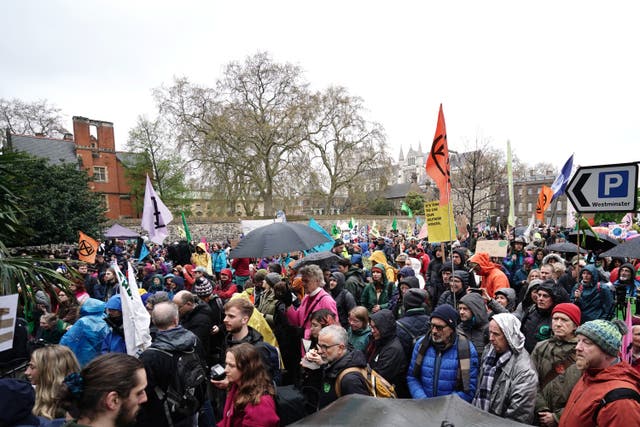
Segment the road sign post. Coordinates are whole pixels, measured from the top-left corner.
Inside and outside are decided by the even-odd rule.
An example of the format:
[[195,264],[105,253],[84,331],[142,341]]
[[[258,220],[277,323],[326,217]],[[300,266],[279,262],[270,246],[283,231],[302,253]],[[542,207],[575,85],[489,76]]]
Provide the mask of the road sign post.
[[566,187],[566,195],[576,210],[581,213],[600,212],[631,212],[637,210],[638,167],[637,163],[620,164],[580,167],[576,172]]

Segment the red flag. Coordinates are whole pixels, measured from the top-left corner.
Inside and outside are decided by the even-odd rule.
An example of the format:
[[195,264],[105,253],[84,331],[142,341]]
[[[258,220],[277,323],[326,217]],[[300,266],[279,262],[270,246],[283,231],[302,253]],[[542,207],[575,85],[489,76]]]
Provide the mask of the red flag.
[[445,205],[449,203],[450,179],[450,174],[449,155],[445,122],[441,103],[438,116],[437,126],[432,145],[426,164],[426,172],[434,181],[438,187],[440,195],[440,205]]
[[544,221],[544,213],[549,206],[551,202],[553,195],[553,189],[545,185],[542,185],[538,198],[536,209],[536,219],[540,221]]
[[95,258],[98,248],[98,242],[81,231],[79,231],[78,256],[79,260],[91,264],[95,263]]

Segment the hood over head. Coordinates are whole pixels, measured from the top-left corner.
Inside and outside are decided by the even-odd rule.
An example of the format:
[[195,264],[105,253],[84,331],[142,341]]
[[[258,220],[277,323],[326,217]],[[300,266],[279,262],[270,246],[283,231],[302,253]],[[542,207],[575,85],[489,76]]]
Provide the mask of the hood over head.
[[152,345],[160,349],[168,351],[189,351],[195,346],[198,340],[195,334],[179,325],[178,327],[164,331],[157,331],[156,338]]
[[379,264],[388,265],[387,259],[383,251],[381,250],[374,250],[370,257],[372,264]]
[[496,291],[495,294],[496,295],[500,294],[506,297],[508,303],[506,308],[510,311],[512,312],[516,307],[517,298],[516,291],[512,288],[501,288]]
[[476,263],[479,267],[479,275],[483,276],[487,276],[493,268],[500,268],[494,264],[490,259],[489,254],[484,252],[480,252],[475,254],[469,259],[469,263]]
[[586,271],[590,272],[592,276],[592,279],[591,283],[594,284],[598,283],[600,280],[600,275],[596,267],[592,264],[589,264],[580,270],[580,275],[579,279],[581,282],[582,278],[582,272]]
[[564,264],[564,260],[560,255],[553,253],[551,253],[543,257],[542,264],[556,263],[560,263]]
[[490,320],[495,320],[502,331],[512,351],[518,353],[522,351],[524,347],[525,338],[520,330],[521,326],[520,320],[511,313],[500,313],[493,316]]
[[380,331],[381,339],[386,339],[395,336],[396,332],[396,321],[394,316],[391,310],[386,309],[382,309],[377,312],[372,314],[370,318],[375,324],[376,328]]
[[105,302],[93,298],[89,298],[81,305],[80,312],[80,316],[93,315],[103,315],[105,308]]
[[476,324],[483,325],[487,323],[488,319],[488,315],[485,303],[481,295],[476,293],[469,293],[462,297],[458,302],[464,304],[469,308],[473,314],[476,320]]

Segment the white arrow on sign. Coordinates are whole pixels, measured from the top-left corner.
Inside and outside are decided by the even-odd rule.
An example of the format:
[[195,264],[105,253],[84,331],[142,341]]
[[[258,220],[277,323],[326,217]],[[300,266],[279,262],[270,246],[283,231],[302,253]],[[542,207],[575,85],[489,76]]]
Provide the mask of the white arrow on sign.
[[571,203],[578,212],[595,212],[612,211],[626,212],[635,211],[637,203],[636,192],[638,185],[638,163],[633,163],[580,167],[576,172],[567,186],[566,193]]

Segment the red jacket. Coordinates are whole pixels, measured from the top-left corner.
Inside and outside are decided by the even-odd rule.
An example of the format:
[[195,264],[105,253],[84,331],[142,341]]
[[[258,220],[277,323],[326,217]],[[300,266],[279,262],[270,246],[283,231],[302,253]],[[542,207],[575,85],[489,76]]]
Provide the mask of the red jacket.
[[502,271],[500,267],[491,261],[487,253],[480,252],[472,256],[467,262],[478,264],[480,270],[478,274],[482,277],[481,287],[486,289],[488,294],[492,299],[495,295],[495,291],[502,288],[509,288],[510,286],[507,276]]
[[616,388],[630,388],[640,392],[640,373],[634,369],[626,362],[621,362],[604,369],[587,369],[573,388],[561,417],[559,427],[587,427],[591,426],[628,427],[640,425],[640,403],[631,399],[622,399],[614,401],[602,407],[599,413],[596,425],[592,419],[593,413],[606,393]]
[[236,411],[234,407],[234,402],[237,392],[237,387],[234,383],[228,391],[224,407],[223,416],[222,420],[216,424],[219,427],[276,427],[280,426],[280,421],[276,411],[276,407],[274,399],[269,395],[263,395],[258,405],[248,405],[241,411]]
[[240,277],[245,277],[250,276],[250,271],[249,267],[250,263],[250,258],[236,258],[231,261],[231,265],[235,272],[235,276]]

